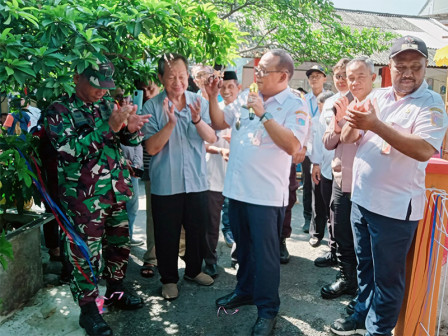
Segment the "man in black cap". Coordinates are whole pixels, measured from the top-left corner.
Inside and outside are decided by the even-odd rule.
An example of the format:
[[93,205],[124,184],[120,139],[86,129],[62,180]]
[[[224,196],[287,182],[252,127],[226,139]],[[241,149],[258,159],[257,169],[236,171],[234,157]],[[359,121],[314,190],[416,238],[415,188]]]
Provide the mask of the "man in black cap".
[[[231,248],[234,242],[233,236],[228,219],[228,202],[223,195],[224,181],[229,155],[229,145],[231,133],[231,129],[229,128],[215,132],[218,139],[214,144],[206,144],[207,178],[209,185],[209,189],[207,193],[210,219],[208,225],[206,236],[206,249],[204,259],[206,264],[203,272],[214,278],[218,275],[217,266],[217,255],[216,251],[219,235],[219,227],[221,220],[221,209],[223,213],[223,234],[227,245]],[[235,71],[225,71],[220,90],[223,101],[219,103],[221,109],[234,102],[238,96],[240,89],[240,85]],[[232,262],[236,261],[236,252],[233,248],[232,253]]]
[[353,164],[353,174],[351,220],[357,261],[358,301],[351,316],[337,320],[331,326],[331,330],[338,335],[350,335],[367,332],[365,336],[390,335],[397,321],[404,296],[406,256],[413,240],[418,223],[423,216],[425,200],[425,169],[428,161],[440,147],[448,125],[448,119],[441,96],[429,89],[424,79],[428,60],[428,53],[425,43],[420,39],[409,35],[396,40],[390,51],[390,64],[392,87],[375,90],[366,101],[349,105],[345,118],[347,122],[342,128],[341,141],[350,143],[356,142],[358,147]]
[[[148,121],[149,116],[136,116],[136,107],[124,102],[122,106],[115,105],[109,96],[104,97],[108,90],[115,87],[113,79],[114,67],[108,60],[99,61],[95,66],[90,66],[81,74],[74,74],[75,92],[71,97],[66,95],[50,105],[46,113],[45,126],[48,137],[57,152],[59,200],[66,215],[70,218],[78,237],[66,239],[68,257],[73,267],[71,289],[75,301],[80,305],[81,311],[79,322],[88,335],[112,335],[112,331],[100,314],[97,304],[99,297],[97,282],[101,276],[106,280],[107,288],[104,304],[127,310],[143,307],[143,301],[139,298],[126,293],[123,284],[130,252],[129,229],[125,203],[132,197],[132,184],[120,144],[135,146],[143,140],[139,129]],[[88,251],[81,246],[88,246]]]
[[[306,153],[305,159],[302,163],[303,185],[303,194],[304,216],[305,222],[303,228],[306,233],[310,232],[310,238],[309,242],[312,247],[319,246],[324,235],[327,219],[324,202],[320,188],[313,183],[311,176],[311,160],[312,150],[311,142],[305,143]],[[309,115],[311,119],[311,124],[318,124],[320,115],[317,102],[317,96],[324,91],[324,84],[326,81],[326,73],[322,66],[318,65],[314,65],[305,72],[312,90],[305,95],[309,111]],[[308,134],[308,140],[311,140],[311,134]]]

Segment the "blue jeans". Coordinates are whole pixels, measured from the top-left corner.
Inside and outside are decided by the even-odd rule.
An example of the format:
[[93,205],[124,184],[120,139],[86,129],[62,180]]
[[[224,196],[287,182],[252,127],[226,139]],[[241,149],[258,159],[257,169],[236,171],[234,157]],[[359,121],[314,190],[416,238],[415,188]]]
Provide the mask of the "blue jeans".
[[419,221],[400,220],[387,217],[371,212],[352,202],[351,219],[355,250],[358,263],[357,274],[358,278],[359,294],[353,317],[359,321],[365,320],[367,335],[390,335],[396,324],[403,300],[405,288],[405,270],[406,258]]
[[133,231],[133,227],[135,220],[137,216],[139,205],[139,179],[134,177],[131,177],[131,179],[133,187],[134,194],[131,199],[127,202],[126,203],[126,208],[128,216],[129,224],[129,233],[130,239],[132,239]]

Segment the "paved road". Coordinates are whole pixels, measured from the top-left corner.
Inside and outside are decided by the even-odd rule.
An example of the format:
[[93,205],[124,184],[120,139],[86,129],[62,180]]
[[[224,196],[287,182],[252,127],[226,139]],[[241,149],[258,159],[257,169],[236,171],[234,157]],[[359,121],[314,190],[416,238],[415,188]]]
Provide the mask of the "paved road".
[[[160,295],[161,285],[157,273],[154,278],[148,279],[140,277],[139,270],[145,250],[144,246],[133,248],[126,281],[126,286],[145,298],[145,307],[139,310],[129,312],[119,311],[108,311],[104,317],[114,330],[114,335],[124,336],[155,335],[250,335],[250,330],[256,318],[256,307],[252,306],[241,307],[237,313],[227,315],[221,312],[218,318],[214,300],[232,291],[236,283],[235,278],[236,271],[230,268],[230,250],[220,236],[218,249],[220,273],[213,286],[203,287],[181,280],[179,281],[180,295],[177,300],[170,302],[163,300]],[[337,272],[335,268],[318,268],[313,265],[313,260],[329,249],[324,245],[313,249],[308,243],[308,235],[303,233],[300,228],[303,222],[301,204],[296,204],[293,210],[293,235],[286,243],[292,256],[289,264],[281,266],[281,281],[280,290],[281,306],[274,335],[294,335],[319,336],[330,335],[329,326],[334,319],[344,316],[344,309],[351,297],[346,296],[333,300],[323,300],[319,295],[321,286],[333,280]],[[31,302],[8,318],[0,318],[0,336],[19,335],[39,336],[66,335],[74,336],[85,335],[78,325],[79,308],[73,303],[68,286],[43,288]],[[145,198],[140,196],[140,209],[135,227],[135,238],[145,239]],[[182,280],[185,265],[179,258],[179,273]],[[301,200],[300,190],[297,196]]]

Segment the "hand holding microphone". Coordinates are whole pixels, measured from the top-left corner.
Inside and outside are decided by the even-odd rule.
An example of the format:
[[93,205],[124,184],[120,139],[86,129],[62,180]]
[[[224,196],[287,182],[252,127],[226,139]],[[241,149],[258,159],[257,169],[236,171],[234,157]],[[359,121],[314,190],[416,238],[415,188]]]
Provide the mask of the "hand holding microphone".
[[[252,93],[258,93],[258,86],[255,82],[250,85],[249,90]],[[254,119],[255,115],[254,109],[251,106],[249,109],[249,119],[252,120]],[[250,96],[249,95],[248,102],[252,103],[253,102],[253,98]]]

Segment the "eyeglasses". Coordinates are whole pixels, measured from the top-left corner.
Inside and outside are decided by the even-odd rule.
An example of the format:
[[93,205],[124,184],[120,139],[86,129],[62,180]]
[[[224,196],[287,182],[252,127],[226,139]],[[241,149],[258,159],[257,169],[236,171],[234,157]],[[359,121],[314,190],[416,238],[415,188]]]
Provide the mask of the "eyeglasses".
[[310,81],[311,80],[317,80],[324,77],[323,75],[312,75],[308,77]]
[[343,75],[338,74],[338,75],[333,76],[337,79],[335,80],[345,79],[343,80],[347,79],[347,75],[345,74],[341,74]]
[[262,78],[268,76],[270,72],[271,73],[280,72],[284,72],[288,73],[288,71],[286,70],[266,70],[258,67],[254,67],[255,76]]

